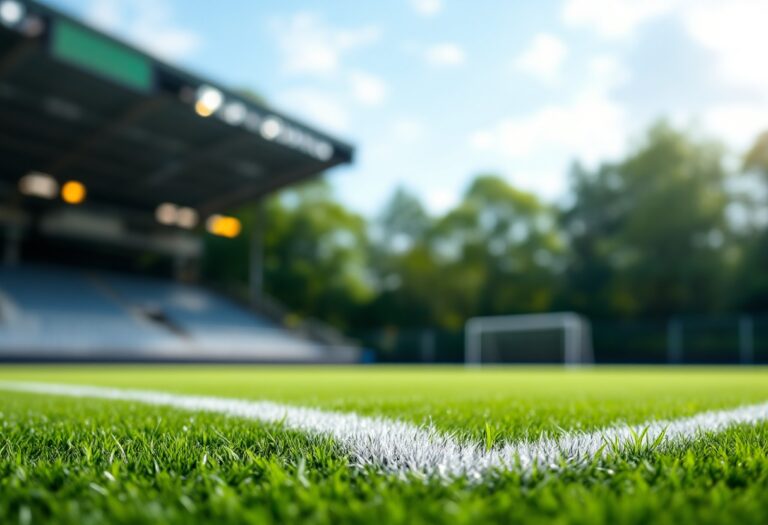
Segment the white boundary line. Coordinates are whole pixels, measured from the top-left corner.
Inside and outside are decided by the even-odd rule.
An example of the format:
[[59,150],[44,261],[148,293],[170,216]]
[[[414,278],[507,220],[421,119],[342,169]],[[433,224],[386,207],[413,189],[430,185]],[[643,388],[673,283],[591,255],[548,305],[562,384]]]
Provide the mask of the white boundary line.
[[480,445],[463,443],[435,429],[391,419],[286,405],[268,401],[254,401],[202,396],[192,396],[159,392],[44,383],[0,381],[0,390],[85,398],[120,400],[192,411],[216,413],[268,423],[280,423],[287,429],[331,437],[349,453],[353,466],[402,475],[433,476],[448,479],[463,477],[479,480],[500,470],[518,470],[525,474],[540,469],[577,468],[608,456],[640,448],[662,447],[690,441],[707,432],[721,432],[735,425],[768,421],[768,403],[746,406],[728,410],[702,412],[691,417],[654,421],[632,426],[612,426],[595,432],[567,432],[560,436],[509,444],[487,451]]

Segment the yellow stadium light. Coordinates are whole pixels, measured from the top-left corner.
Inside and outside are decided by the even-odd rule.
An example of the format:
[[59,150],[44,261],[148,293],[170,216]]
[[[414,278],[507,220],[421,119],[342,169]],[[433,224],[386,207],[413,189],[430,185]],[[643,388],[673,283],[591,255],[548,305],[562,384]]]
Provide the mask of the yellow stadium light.
[[206,222],[206,227],[209,232],[215,235],[230,238],[234,238],[241,232],[242,228],[241,222],[237,219],[238,218],[220,215],[211,215]]
[[197,91],[195,106],[195,110],[197,114],[203,117],[208,117],[218,110],[223,103],[224,99],[222,92],[219,90],[210,86],[201,86]]
[[21,178],[18,183],[19,191],[23,194],[47,199],[51,199],[55,198],[59,190],[58,182],[50,175],[40,172],[32,172],[28,173]]
[[81,182],[72,180],[65,183],[61,188],[61,197],[66,203],[76,205],[81,203],[85,200],[87,192],[85,187]]

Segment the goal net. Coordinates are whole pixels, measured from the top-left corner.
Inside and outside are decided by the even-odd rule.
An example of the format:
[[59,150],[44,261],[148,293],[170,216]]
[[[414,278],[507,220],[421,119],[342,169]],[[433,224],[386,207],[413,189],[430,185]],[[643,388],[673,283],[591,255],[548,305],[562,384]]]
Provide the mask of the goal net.
[[465,364],[470,365],[513,363],[563,363],[571,366],[592,363],[593,357],[591,331],[589,321],[584,317],[572,312],[554,313],[515,315],[471,318],[467,321],[465,329]]

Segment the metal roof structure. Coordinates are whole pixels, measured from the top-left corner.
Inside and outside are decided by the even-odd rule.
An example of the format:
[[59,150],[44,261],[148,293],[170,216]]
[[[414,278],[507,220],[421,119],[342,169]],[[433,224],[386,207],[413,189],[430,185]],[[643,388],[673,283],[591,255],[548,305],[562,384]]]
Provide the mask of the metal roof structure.
[[353,160],[353,147],[206,79],[178,69],[49,7],[27,0],[0,0],[0,194],[16,193],[20,178],[33,171],[50,175],[60,183],[73,178],[88,187],[88,200],[138,210],[152,210],[165,201],[192,208],[202,215],[218,212],[252,200],[270,191],[310,177],[326,169]]

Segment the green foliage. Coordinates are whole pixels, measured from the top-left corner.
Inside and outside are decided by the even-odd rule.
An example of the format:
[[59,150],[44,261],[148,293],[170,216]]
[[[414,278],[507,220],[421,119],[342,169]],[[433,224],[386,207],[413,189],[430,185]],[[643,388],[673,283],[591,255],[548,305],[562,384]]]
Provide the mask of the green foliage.
[[768,178],[768,131],[765,131],[757,137],[753,145],[747,153],[744,160],[744,166],[745,170],[756,170]]
[[366,225],[362,217],[347,210],[333,198],[327,184],[320,182],[305,185],[268,200],[265,205],[264,280],[266,292],[278,298],[301,315],[318,317],[341,327],[349,327],[358,308],[369,300],[372,292],[366,273],[366,255],[365,251]]
[[366,273],[365,232],[366,224],[362,217],[346,209],[334,199],[327,184],[321,180],[296,187],[235,214],[243,223],[243,231],[235,240],[207,235],[203,273],[209,281],[231,288],[239,286],[246,290],[250,278],[249,268],[252,255],[250,245],[255,226],[260,226],[263,245],[263,279],[265,292],[277,298],[297,314],[319,318],[343,328],[348,327],[357,310],[370,299],[372,292]]
[[741,262],[739,275],[735,283],[736,304],[746,309],[761,312],[768,309],[768,274],[765,270],[768,266],[768,223],[764,214],[768,203],[768,196],[766,190],[768,186],[768,130],[759,135],[744,159],[745,181],[748,187],[739,195],[736,203],[743,214],[747,216],[746,225],[742,224],[740,231],[740,242],[743,247],[743,258]]
[[[441,315],[444,325],[462,326],[465,319],[473,315],[483,315],[545,311],[551,309],[562,257],[562,240],[558,231],[554,209],[544,204],[534,195],[514,188],[497,176],[480,176],[471,184],[462,203],[439,221],[432,242],[438,257],[446,266],[450,294],[455,298],[457,304],[452,312],[445,312]],[[457,317],[460,324],[450,323],[451,316]]]
[[728,264],[729,225],[726,219],[728,173],[723,165],[721,150],[715,145],[694,139],[662,123],[651,129],[644,143],[620,163],[603,165],[592,173],[577,167],[573,169],[574,204],[563,213],[565,227],[571,242],[571,248],[567,290],[574,307],[606,315],[660,316],[683,312],[713,311],[725,306],[723,299],[733,270]]
[[[215,282],[244,286],[248,279],[248,237],[254,223],[264,221],[265,290],[302,316],[321,318],[347,330],[436,327],[458,331],[470,316],[573,309],[594,317],[657,318],[689,313],[698,314],[768,307],[768,231],[759,218],[766,205],[765,178],[751,181],[753,191],[734,191],[737,182],[747,180],[728,169],[720,145],[675,129],[663,122],[653,126],[624,158],[588,170],[575,164],[570,173],[572,193],[557,207],[515,187],[496,174],[481,174],[472,181],[459,203],[440,216],[431,216],[415,195],[400,187],[379,214],[368,220],[341,205],[323,181],[286,190],[263,203],[262,220],[254,209],[241,212],[245,233],[235,240],[208,238],[205,274]],[[746,157],[745,168],[751,173],[768,174],[768,135],[762,135]]]
[[376,306],[378,317],[385,317],[385,323],[400,326],[438,325],[449,328],[459,328],[470,315],[547,310],[552,304],[557,266],[562,253],[562,243],[557,233],[554,210],[529,193],[517,190],[497,176],[478,176],[468,189],[461,203],[442,217],[430,221],[416,198],[399,189],[378,222],[379,237],[372,250],[380,255],[372,265],[381,290]]

